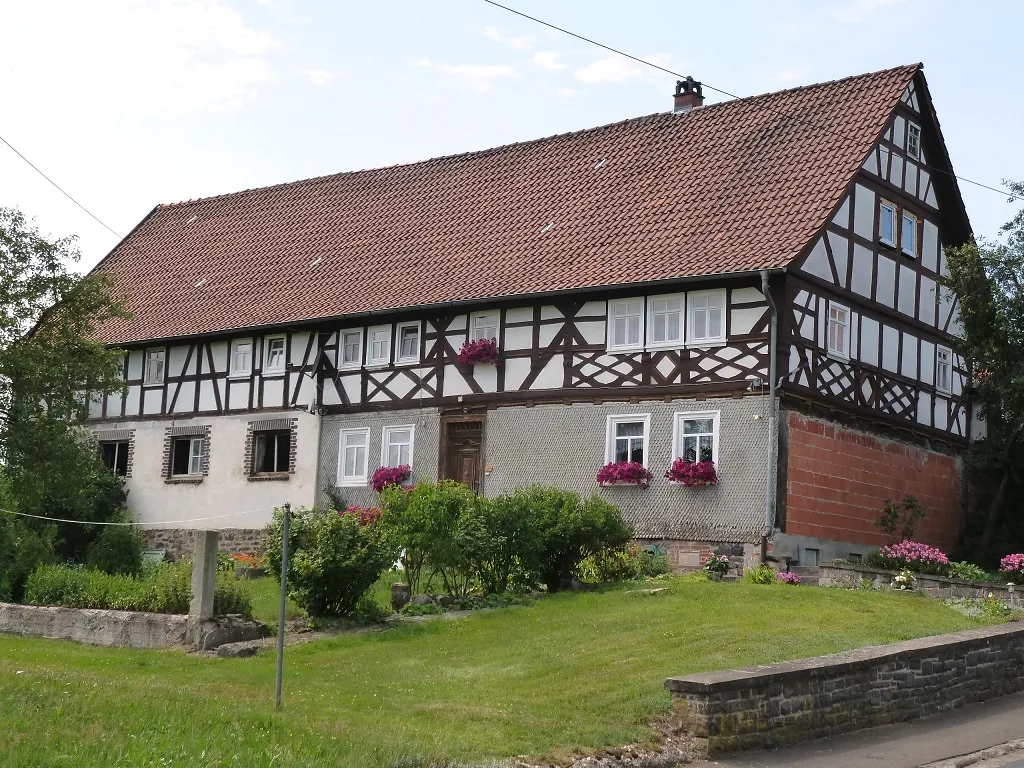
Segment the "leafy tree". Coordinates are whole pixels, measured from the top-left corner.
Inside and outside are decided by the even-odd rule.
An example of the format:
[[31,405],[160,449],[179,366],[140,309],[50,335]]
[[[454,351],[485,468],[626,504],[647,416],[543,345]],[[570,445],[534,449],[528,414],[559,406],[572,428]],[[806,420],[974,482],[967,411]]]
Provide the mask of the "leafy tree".
[[890,499],[886,501],[882,512],[875,525],[896,541],[901,541],[913,539],[917,521],[926,517],[926,508],[912,495],[907,495],[901,503],[897,503]]

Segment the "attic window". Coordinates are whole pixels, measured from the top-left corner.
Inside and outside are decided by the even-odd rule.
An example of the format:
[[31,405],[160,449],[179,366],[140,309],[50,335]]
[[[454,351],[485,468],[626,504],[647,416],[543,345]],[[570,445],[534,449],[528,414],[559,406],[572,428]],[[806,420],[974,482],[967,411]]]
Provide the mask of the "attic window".
[[920,159],[920,137],[921,131],[920,127],[912,123],[908,123],[908,136],[907,151],[909,156],[915,159]]
[[879,241],[883,244],[896,248],[896,206],[888,202],[884,201],[880,203],[879,224]]

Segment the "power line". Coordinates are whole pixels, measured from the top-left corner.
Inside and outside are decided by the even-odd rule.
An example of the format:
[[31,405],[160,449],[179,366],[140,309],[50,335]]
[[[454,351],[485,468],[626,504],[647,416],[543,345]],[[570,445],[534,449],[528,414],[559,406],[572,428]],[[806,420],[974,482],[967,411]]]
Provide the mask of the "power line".
[[123,237],[101,220],[73,197],[13,146],[7,140],[0,136],[0,141],[4,144],[55,188],[89,216],[116,237],[120,239]]
[[[588,43],[647,66],[682,79],[687,76],[600,42],[576,33],[492,0],[483,0],[483,2]],[[960,176],[947,170],[924,163],[918,163],[923,167],[984,189],[998,193],[1014,201],[1024,201],[1024,197],[1017,196],[1007,190],[998,188]],[[855,141],[854,137],[840,133],[826,126],[816,125],[803,118],[781,112],[767,105],[760,104],[755,106],[772,112],[782,117],[798,120],[811,126],[819,128],[849,141]],[[738,95],[701,81],[703,87],[733,99],[742,99]]]
[[0,512],[16,516],[42,520],[50,522],[79,524],[84,525],[129,526],[176,525],[181,523],[196,522],[235,517],[240,515],[271,510],[277,508],[272,506],[229,513],[227,514],[167,521],[120,522],[110,521],[106,522],[92,521],[85,521],[69,519],[55,518],[42,515],[37,515],[0,508]]

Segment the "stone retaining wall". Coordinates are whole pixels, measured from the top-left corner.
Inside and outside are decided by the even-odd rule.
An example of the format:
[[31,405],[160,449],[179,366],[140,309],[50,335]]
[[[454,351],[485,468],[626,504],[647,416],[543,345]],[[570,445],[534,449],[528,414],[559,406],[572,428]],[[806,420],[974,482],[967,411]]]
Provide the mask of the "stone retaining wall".
[[0,633],[60,640],[70,640],[87,644],[112,647],[163,648],[186,645],[188,640],[188,616],[180,615],[94,609],[80,609],[0,603]]
[[[177,560],[184,555],[192,556],[194,547],[195,533],[193,529],[172,528],[170,529],[143,529],[144,548],[154,550],[166,550],[168,558]],[[219,530],[219,550],[228,554],[259,554],[262,550],[265,531],[261,528],[241,528]]]
[[1024,690],[1024,625],[1012,623],[881,646],[864,648],[833,655],[738,670],[729,670],[667,679],[665,685],[674,698],[674,708],[686,729],[695,737],[699,751],[708,757],[741,749],[774,747],[879,725],[915,719]]
[[[933,575],[915,574],[915,589],[940,599],[957,598],[985,598],[990,595],[1014,607],[1022,607],[1021,597],[1024,587],[1018,587],[1011,593],[1006,583],[980,583]],[[852,564],[827,564],[818,567],[818,586],[850,588],[858,588],[865,579],[870,580],[875,589],[890,586],[896,572]]]

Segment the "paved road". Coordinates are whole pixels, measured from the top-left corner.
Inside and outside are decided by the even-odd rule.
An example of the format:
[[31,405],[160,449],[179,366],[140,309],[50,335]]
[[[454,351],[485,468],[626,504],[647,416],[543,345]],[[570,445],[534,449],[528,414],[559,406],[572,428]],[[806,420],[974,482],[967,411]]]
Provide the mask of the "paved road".
[[[995,745],[1024,738],[1024,693],[934,716],[922,721],[882,727],[782,750],[747,754],[714,762],[694,763],[692,768],[823,768],[913,768],[983,750]],[[1017,767],[1017,762],[1010,762],[1005,768]],[[1013,760],[1020,760],[1019,753]]]

